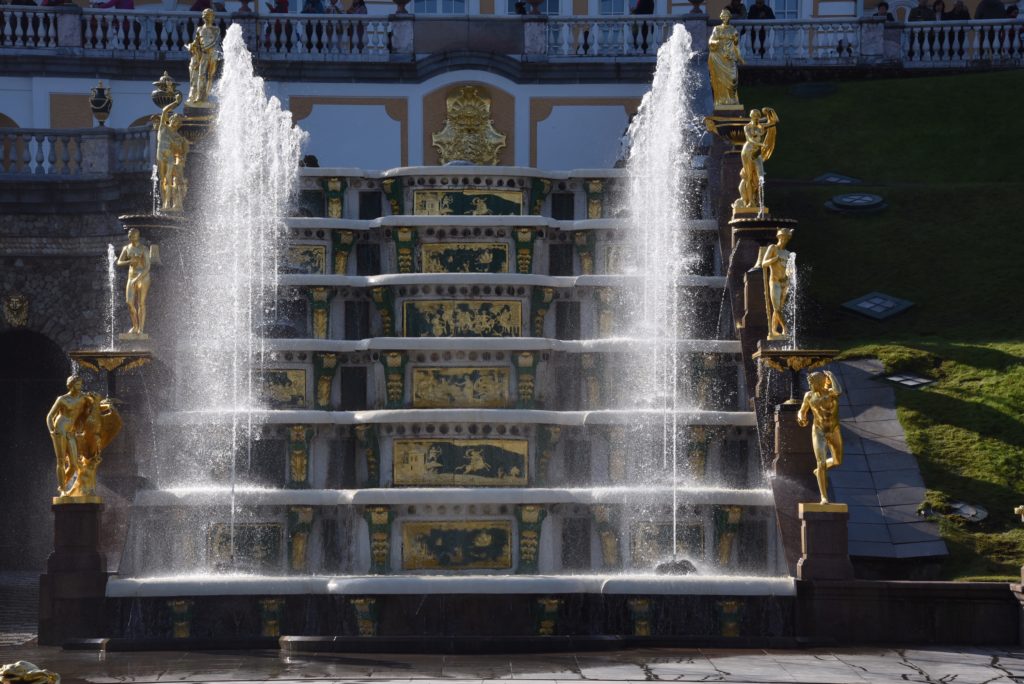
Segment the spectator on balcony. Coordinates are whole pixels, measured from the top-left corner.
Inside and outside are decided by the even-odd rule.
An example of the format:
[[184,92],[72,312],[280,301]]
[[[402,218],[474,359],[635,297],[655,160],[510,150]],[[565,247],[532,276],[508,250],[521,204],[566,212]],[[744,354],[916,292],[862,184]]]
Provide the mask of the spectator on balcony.
[[201,12],[207,9],[213,9],[212,0],[195,0],[191,6],[190,5],[189,11],[197,12]]
[[747,12],[746,8],[743,4],[742,0],[730,0],[730,2],[725,9],[729,10],[732,20],[741,20],[747,18]]
[[1000,0],[982,0],[976,8],[974,18],[979,20],[986,19],[1001,19],[1006,18],[1006,9]]
[[908,22],[921,21],[934,21],[935,17],[934,10],[928,6],[928,0],[918,0],[918,5],[911,9],[908,18]]
[[970,15],[965,5],[963,0],[956,0],[952,8],[943,18],[944,20],[959,21],[966,21],[970,19]]
[[1019,15],[1019,8],[1017,4],[1013,4],[1006,7],[1006,17],[1010,19],[1017,19]]
[[366,5],[365,0],[353,0],[352,4],[346,13],[351,14],[362,14],[364,15],[368,13],[368,10]]
[[36,6],[34,0],[10,0],[7,4],[11,5],[24,6]]
[[630,12],[633,15],[650,15],[654,14],[655,8],[654,0],[638,0]]
[[302,9],[302,13],[307,14],[323,14],[324,12],[323,0],[305,0]]
[[329,0],[329,4],[325,7],[324,12],[326,14],[345,14],[345,8],[340,4],[339,0]]
[[267,2],[265,3],[270,13],[280,13],[287,14],[289,11],[289,4],[288,0],[273,0],[273,2]]
[[[747,19],[752,20],[774,20],[775,16],[772,8],[767,5],[764,0],[755,0],[754,4],[750,5],[747,14]],[[767,32],[765,28],[760,28],[751,30],[751,48],[753,53],[763,57],[766,51],[766,42]]]
[[514,4],[514,11],[516,15],[526,15],[527,13],[526,3],[525,0],[517,0]]
[[874,17],[881,17],[890,22],[895,21],[893,14],[889,11],[890,9],[889,3],[884,1],[878,3]]
[[113,8],[119,10],[135,10],[134,0],[108,0],[105,2],[92,2],[90,6],[94,8]]
[[42,0],[40,6],[48,7],[49,6],[60,6],[64,5],[69,4],[69,0]]

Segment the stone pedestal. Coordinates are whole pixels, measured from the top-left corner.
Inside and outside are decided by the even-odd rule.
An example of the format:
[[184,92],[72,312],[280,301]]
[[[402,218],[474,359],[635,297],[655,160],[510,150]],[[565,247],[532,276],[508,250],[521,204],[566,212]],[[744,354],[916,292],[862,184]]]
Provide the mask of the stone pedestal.
[[798,514],[801,524],[801,542],[802,554],[797,566],[797,578],[803,580],[848,580],[853,578],[854,574],[848,551],[848,510],[846,504],[826,503],[799,503]]
[[799,502],[819,500],[819,494],[813,471],[816,464],[809,427],[800,427],[797,421],[798,404],[782,404],[777,407],[775,413],[775,440],[771,482],[776,508],[776,514],[789,572],[795,576],[798,562],[802,553],[801,522],[797,515]]
[[100,545],[102,503],[55,503],[52,507],[54,514],[54,549],[47,560],[47,571],[40,579],[38,644],[43,645],[60,645],[70,638],[90,638],[102,636],[103,606],[107,576],[105,559],[99,551]]

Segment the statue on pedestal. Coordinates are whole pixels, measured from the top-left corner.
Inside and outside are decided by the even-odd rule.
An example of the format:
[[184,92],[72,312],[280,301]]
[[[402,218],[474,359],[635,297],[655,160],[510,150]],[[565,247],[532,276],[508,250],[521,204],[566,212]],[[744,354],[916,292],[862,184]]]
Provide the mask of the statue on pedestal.
[[737,109],[741,107],[738,96],[738,66],[744,62],[739,50],[739,35],[736,29],[730,25],[731,14],[728,9],[723,9],[720,15],[722,23],[714,28],[708,42],[709,51],[708,63],[715,109]]
[[840,427],[839,412],[839,398],[843,392],[834,375],[829,371],[810,373],[808,377],[809,390],[805,394],[798,413],[797,422],[802,428],[808,425],[808,413],[813,417],[812,444],[817,464],[814,471],[819,488],[821,505],[830,503],[827,494],[827,470],[841,465],[843,456],[843,444]]
[[128,233],[129,243],[123,247],[116,263],[119,266],[128,266],[128,277],[126,285],[126,301],[129,311],[132,324],[129,333],[121,335],[121,339],[149,339],[144,332],[146,317],[146,300],[151,280],[151,252],[149,247],[140,243],[140,230],[132,228]]
[[181,93],[175,93],[175,99],[163,107],[157,127],[157,145],[156,158],[161,200],[161,210],[168,212],[182,212],[184,199],[187,192],[187,182],[184,172],[190,142],[178,131],[184,121],[182,115],[170,113],[181,101]]
[[744,210],[748,213],[763,210],[763,199],[761,195],[764,179],[764,171],[763,162],[769,160],[775,148],[778,119],[776,112],[771,108],[766,107],[762,110],[754,109],[750,111],[750,121],[744,127],[745,142],[741,150],[741,167],[739,190],[739,197],[733,204],[734,214]]
[[784,315],[789,294],[790,284],[790,275],[789,265],[791,253],[786,247],[792,236],[793,230],[789,228],[782,228],[777,231],[777,243],[767,247],[759,263],[764,272],[765,278],[768,321],[768,340],[777,340],[784,339],[789,335]]
[[68,392],[57,398],[46,417],[46,424],[51,436],[56,456],[56,471],[59,497],[95,497],[96,471],[101,460],[100,453],[120,431],[122,423],[119,415],[108,398],[101,398],[98,394],[82,392],[82,379],[74,374],[67,381]]
[[202,24],[197,28],[192,42],[186,45],[190,55],[189,70],[190,87],[186,105],[192,107],[209,107],[208,100],[217,68],[221,35],[220,28],[214,25],[215,15],[213,9],[207,9],[202,12]]

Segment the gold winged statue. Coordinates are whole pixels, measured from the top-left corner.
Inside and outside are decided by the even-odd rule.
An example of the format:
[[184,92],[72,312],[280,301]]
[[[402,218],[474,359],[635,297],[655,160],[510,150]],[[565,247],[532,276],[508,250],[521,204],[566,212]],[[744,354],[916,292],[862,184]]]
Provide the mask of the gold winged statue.
[[739,197],[733,204],[734,214],[760,212],[763,207],[763,198],[761,194],[765,173],[763,164],[770,159],[775,148],[779,119],[774,109],[765,106],[762,110],[754,109],[749,113],[750,121],[743,127],[745,141],[741,150],[741,166],[739,190]]

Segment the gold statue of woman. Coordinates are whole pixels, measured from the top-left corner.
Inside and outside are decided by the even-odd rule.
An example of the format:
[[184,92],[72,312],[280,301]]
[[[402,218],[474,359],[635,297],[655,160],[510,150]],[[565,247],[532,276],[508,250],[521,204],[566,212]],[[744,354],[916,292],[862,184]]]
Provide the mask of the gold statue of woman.
[[785,339],[788,334],[784,313],[789,294],[790,282],[789,263],[791,252],[786,248],[794,232],[789,228],[780,228],[777,232],[777,243],[767,247],[760,261],[760,265],[766,275],[766,292],[768,320],[768,340]]
[[798,415],[798,423],[802,428],[808,425],[808,413],[813,416],[812,443],[816,461],[815,475],[817,480],[822,504],[829,503],[827,492],[827,470],[841,465],[843,457],[843,444],[840,427],[839,412],[839,398],[843,392],[834,375],[829,371],[811,373],[808,377],[809,391],[805,393]]
[[739,35],[735,28],[730,25],[731,14],[728,9],[723,9],[720,15],[721,24],[714,28],[708,42],[709,50],[708,61],[714,104],[716,109],[736,109],[741,107],[738,96],[738,65],[745,63],[739,50]]
[[183,121],[182,115],[170,113],[181,102],[181,94],[177,93],[175,99],[163,107],[157,127],[157,146],[156,157],[161,199],[161,211],[170,212],[182,212],[184,199],[187,192],[187,183],[184,172],[189,146],[188,140],[178,132]]
[[202,24],[197,28],[192,42],[186,45],[190,55],[189,70],[190,89],[186,103],[190,106],[197,107],[209,107],[208,99],[217,67],[221,34],[220,28],[214,25],[215,15],[213,9],[207,9],[202,12]]
[[128,266],[128,277],[126,285],[126,300],[132,325],[128,334],[121,337],[125,339],[149,339],[144,332],[146,317],[146,301],[151,280],[151,252],[149,247],[140,243],[140,233],[138,229],[134,228],[128,232],[129,243],[123,247],[116,263],[119,266]]
[[739,190],[739,197],[733,204],[734,213],[738,210],[759,210],[762,204],[759,194],[764,180],[764,169],[763,162],[769,160],[775,148],[778,119],[776,112],[771,108],[766,107],[762,110],[754,109],[750,111],[750,121],[744,127],[745,142],[741,150],[741,168]]

